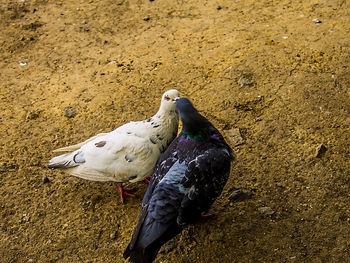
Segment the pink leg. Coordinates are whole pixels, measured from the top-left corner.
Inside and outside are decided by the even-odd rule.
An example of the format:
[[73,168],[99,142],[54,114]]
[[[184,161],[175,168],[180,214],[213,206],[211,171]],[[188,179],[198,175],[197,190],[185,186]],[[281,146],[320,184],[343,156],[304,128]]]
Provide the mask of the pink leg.
[[148,177],[143,180],[148,184],[150,183],[151,176],[148,176]]
[[124,195],[126,196],[130,196],[133,197],[136,195],[129,193],[134,190],[133,188],[129,189],[124,189],[122,185],[121,184],[116,187],[119,189],[122,203],[124,203]]

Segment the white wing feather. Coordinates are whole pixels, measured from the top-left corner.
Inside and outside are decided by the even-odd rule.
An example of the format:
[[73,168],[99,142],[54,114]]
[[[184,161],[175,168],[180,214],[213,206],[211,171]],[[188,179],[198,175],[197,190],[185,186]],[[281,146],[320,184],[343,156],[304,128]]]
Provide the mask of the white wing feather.
[[[83,154],[85,161],[77,166],[68,169],[67,172],[75,176],[89,180],[100,181],[111,181],[124,182],[128,181],[132,182],[142,180],[153,172],[153,169],[160,153],[154,154],[154,151],[159,151],[159,149],[147,139],[130,134],[111,133],[104,136],[96,138],[83,145],[80,150]],[[95,143],[98,143],[105,140],[106,144],[102,147],[96,147]]]
[[65,147],[64,147],[57,149],[53,150],[53,152],[72,152],[79,149],[80,148],[84,145],[91,141],[96,139],[96,138],[104,136],[108,134],[109,133],[100,133],[90,138],[83,142],[76,144]]

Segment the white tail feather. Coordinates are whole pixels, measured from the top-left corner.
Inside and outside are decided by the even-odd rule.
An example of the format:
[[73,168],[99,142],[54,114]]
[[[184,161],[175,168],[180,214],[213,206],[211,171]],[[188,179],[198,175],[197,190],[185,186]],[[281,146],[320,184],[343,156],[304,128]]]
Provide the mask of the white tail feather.
[[56,168],[69,168],[74,167],[78,165],[74,160],[74,157],[76,153],[69,153],[65,154],[54,157],[49,161],[48,166],[48,167],[53,169]]
[[82,147],[82,146],[95,139],[98,137],[106,135],[108,133],[100,133],[90,138],[83,142],[76,144],[68,146],[53,150],[53,152],[72,152]]

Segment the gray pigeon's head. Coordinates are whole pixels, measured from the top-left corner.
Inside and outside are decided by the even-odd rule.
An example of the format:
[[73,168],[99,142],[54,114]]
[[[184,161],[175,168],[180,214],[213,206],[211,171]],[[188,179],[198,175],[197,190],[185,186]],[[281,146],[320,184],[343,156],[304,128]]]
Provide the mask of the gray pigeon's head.
[[165,92],[162,97],[161,106],[164,110],[174,110],[176,109],[176,105],[175,104],[177,99],[179,99],[179,93],[177,90],[173,89],[172,89]]
[[180,115],[184,115],[193,113],[197,113],[197,111],[194,107],[191,102],[188,98],[180,98],[176,100],[176,106],[180,113]]
[[181,120],[183,124],[183,127],[186,131],[194,134],[204,128],[208,126],[208,121],[201,115],[198,112],[189,99],[185,98],[180,98],[176,100],[176,107],[178,110],[180,117]]

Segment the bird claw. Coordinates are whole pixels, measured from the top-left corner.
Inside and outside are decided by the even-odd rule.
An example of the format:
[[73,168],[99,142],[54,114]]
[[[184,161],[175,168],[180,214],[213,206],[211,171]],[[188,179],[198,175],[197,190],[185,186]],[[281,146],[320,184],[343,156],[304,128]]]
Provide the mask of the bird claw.
[[124,189],[122,185],[118,185],[117,188],[119,189],[122,203],[126,202],[125,201],[124,196],[128,196],[135,197],[135,195],[129,192],[135,191],[134,190],[133,188],[125,189]]

